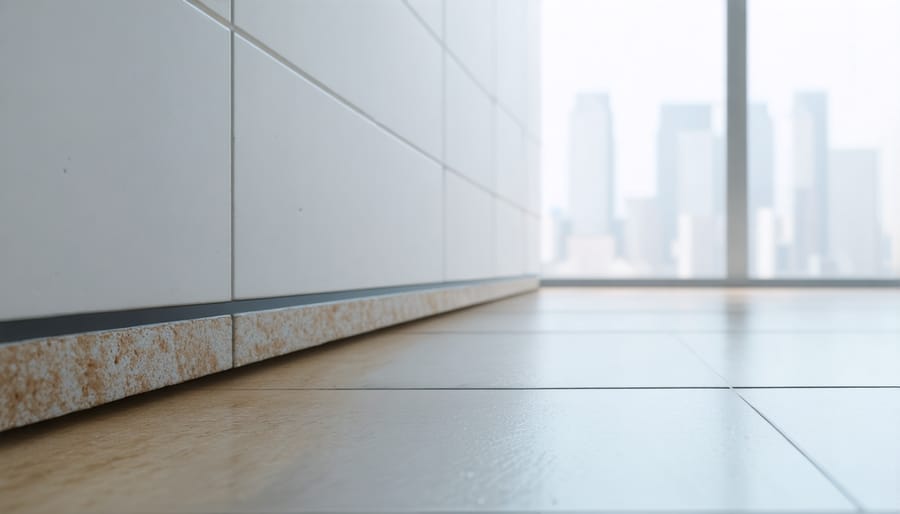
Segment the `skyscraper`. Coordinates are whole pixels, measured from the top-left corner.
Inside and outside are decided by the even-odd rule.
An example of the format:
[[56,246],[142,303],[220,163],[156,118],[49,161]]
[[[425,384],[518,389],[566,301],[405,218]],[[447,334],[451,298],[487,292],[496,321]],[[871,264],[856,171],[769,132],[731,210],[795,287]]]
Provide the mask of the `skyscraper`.
[[760,278],[771,278],[775,272],[776,264],[777,234],[775,230],[774,205],[774,136],[772,122],[766,104],[754,103],[748,106],[748,145],[751,150],[748,154],[748,207],[749,263],[751,275]]
[[837,275],[876,276],[883,272],[882,251],[883,233],[879,215],[878,174],[879,159],[877,150],[863,149],[831,150],[829,164],[829,191],[827,208],[831,215],[828,230],[828,254],[831,267],[828,271]]
[[723,266],[723,256],[721,250],[721,230],[717,230],[718,217],[716,198],[722,196],[716,189],[718,183],[716,146],[717,139],[711,130],[683,130],[677,134],[676,169],[676,197],[677,223],[674,250],[677,276],[686,278],[701,275],[717,275]]
[[[676,236],[677,219],[679,214],[678,199],[679,166],[685,166],[683,160],[679,161],[679,135],[688,132],[711,132],[711,106],[702,104],[665,104],[661,106],[659,131],[657,137],[657,174],[656,189],[661,222],[661,236],[664,250],[670,248]],[[667,258],[670,267],[671,269],[671,259]]]
[[632,198],[627,201],[624,231],[625,251],[625,256],[634,269],[635,274],[644,275],[657,273],[663,264],[664,256],[663,242],[661,236],[661,217],[657,198]]
[[794,195],[793,244],[792,273],[819,275],[823,270],[829,246],[827,233],[828,221],[827,203],[828,199],[828,126],[827,97],[825,91],[795,92],[793,111],[793,139]]
[[612,117],[608,95],[604,93],[578,93],[570,119],[569,188],[569,206],[571,218],[571,231],[573,235],[584,236],[611,235],[613,227],[614,205],[614,153],[612,127]]
[[748,144],[752,151],[748,155],[748,170],[749,203],[751,212],[761,208],[772,207],[774,203],[774,137],[772,121],[766,104],[758,103],[748,105]]

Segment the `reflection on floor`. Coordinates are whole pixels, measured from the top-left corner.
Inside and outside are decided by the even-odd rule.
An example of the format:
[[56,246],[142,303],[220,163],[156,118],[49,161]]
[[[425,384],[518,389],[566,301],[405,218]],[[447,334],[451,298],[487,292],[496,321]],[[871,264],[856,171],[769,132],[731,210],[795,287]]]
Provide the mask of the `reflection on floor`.
[[465,510],[839,511],[900,509],[900,294],[891,290],[558,289],[514,298],[356,338],[0,435],[0,512],[88,511],[93,512],[243,512]]

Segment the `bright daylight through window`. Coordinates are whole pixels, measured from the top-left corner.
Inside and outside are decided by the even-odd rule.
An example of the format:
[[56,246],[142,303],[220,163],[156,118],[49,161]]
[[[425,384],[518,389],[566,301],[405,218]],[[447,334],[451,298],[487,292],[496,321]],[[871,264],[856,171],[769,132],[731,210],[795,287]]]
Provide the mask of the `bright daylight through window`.
[[900,203],[895,199],[900,191],[900,60],[896,57],[900,44],[900,2],[893,0],[752,0],[748,2],[748,128],[750,275],[757,278],[787,277],[866,278],[900,275]]
[[[542,272],[548,278],[726,278],[726,78],[726,0],[556,0],[542,4],[543,207]],[[900,202],[892,201],[890,191],[900,192],[900,67],[891,59],[900,44],[900,3],[895,0],[748,0],[747,5],[747,161],[746,214],[748,276],[753,279],[786,278],[893,278],[900,275]]]

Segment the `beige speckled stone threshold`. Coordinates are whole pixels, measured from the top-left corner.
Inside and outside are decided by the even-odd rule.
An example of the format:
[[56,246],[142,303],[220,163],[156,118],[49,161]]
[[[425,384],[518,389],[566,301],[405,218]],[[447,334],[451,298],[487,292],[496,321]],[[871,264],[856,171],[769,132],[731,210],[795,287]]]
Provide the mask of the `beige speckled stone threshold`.
[[0,345],[0,431],[60,416],[116,400],[324,343],[400,323],[529,291],[538,288],[537,278],[518,278],[478,284],[443,287],[302,306],[133,327],[35,339]]
[[0,346],[0,430],[11,428],[51,418],[228,369],[232,363],[232,321],[229,315],[30,340]]
[[538,288],[538,278],[522,278],[487,283],[439,288],[302,306],[238,314],[234,315],[234,367],[240,366],[311,347],[324,343],[428,316],[509,296]]

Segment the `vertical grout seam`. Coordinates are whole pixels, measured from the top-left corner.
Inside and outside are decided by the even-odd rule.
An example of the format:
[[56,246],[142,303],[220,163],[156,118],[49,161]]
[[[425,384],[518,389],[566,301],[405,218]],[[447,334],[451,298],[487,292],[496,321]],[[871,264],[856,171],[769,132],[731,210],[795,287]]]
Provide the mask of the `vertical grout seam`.
[[[448,197],[447,190],[447,169],[445,164],[447,160],[446,140],[447,128],[447,54],[443,44],[441,44],[441,148],[442,210],[442,279],[446,282],[448,277],[447,268],[448,237],[447,220]],[[441,27],[440,39],[443,40],[446,32],[446,0],[441,0]],[[411,8],[410,4],[406,3],[407,7]]]
[[[235,228],[235,112],[235,34],[233,29],[235,20],[235,0],[229,0],[229,10],[230,60],[230,117],[231,187],[231,298],[235,299]],[[234,367],[236,352],[236,318],[232,313],[231,318],[232,338],[231,336],[232,356],[231,367]]]
[[[348,99],[252,35],[245,30],[211,10],[199,0],[182,0],[199,10],[221,25],[231,29],[233,37],[240,37],[243,41],[281,64],[310,83],[331,98],[357,114],[367,121],[401,142],[424,157],[446,168],[446,172],[451,173],[462,180],[517,209],[523,212],[538,217],[539,213],[531,212],[529,208],[501,195],[462,172],[442,161],[442,159],[425,150]],[[445,49],[448,57],[453,57],[452,53]],[[473,80],[473,84],[482,87],[478,82]],[[414,15],[418,15],[409,8]],[[431,30],[432,37],[436,37]]]
[[770,419],[766,416],[735,388],[728,379],[715,369],[704,359],[678,334],[669,332],[668,334],[697,359],[706,368],[720,378],[727,387],[732,392],[757,415],[761,418],[804,458],[851,504],[858,513],[865,510],[860,501],[821,465],[815,460]]

